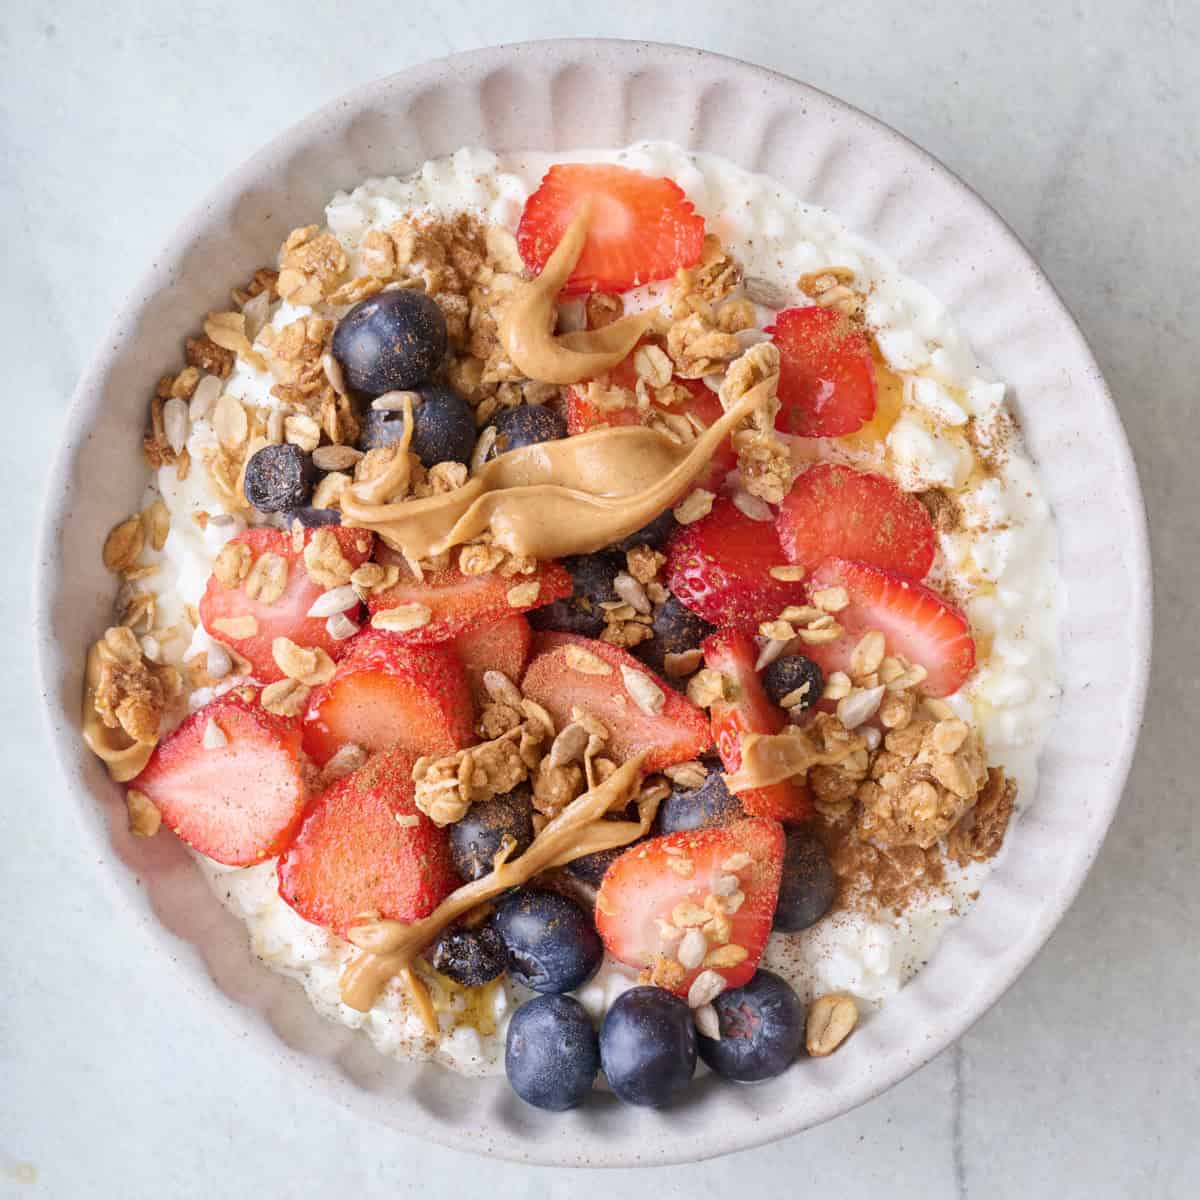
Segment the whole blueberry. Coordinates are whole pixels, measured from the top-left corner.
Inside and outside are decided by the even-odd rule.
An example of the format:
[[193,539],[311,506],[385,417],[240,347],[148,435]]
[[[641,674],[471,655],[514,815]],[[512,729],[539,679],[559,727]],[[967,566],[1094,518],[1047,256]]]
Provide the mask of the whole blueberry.
[[462,819],[450,827],[450,848],[455,869],[465,881],[477,880],[493,871],[493,860],[505,837],[511,838],[515,844],[512,857],[519,855],[532,843],[534,835],[532,816],[533,812],[531,792],[527,785],[521,785],[512,791],[472,805]]
[[524,888],[503,898],[497,905],[494,922],[508,950],[510,974],[514,980],[535,991],[560,993],[574,990],[594,974],[603,958],[603,947],[590,917],[577,903],[556,892],[535,888]]
[[[413,405],[413,430],[410,448],[427,468],[446,461],[469,463],[475,445],[477,433],[473,411],[466,401],[449,388],[439,385],[430,385],[417,390],[420,400]],[[363,420],[358,445],[361,450],[371,450],[392,444],[403,436],[405,423],[403,413],[398,411],[378,411],[369,407]]]
[[670,595],[664,604],[657,607],[653,615],[651,628],[653,637],[636,647],[635,654],[658,672],[663,672],[666,654],[679,654],[698,649],[705,638],[715,631],[715,627],[684,606],[674,595]]
[[779,1075],[794,1061],[804,1038],[806,1008],[793,989],[780,976],[761,968],[745,985],[722,992],[713,1002],[721,1034],[719,1041],[698,1035],[699,1054],[710,1068],[724,1077],[741,1082],[756,1082]]
[[801,693],[788,707],[798,707],[803,710],[809,708],[820,699],[824,688],[823,673],[817,664],[803,655],[793,654],[780,657],[768,665],[762,676],[762,686],[773,703],[779,705],[794,693]]
[[583,1006],[572,997],[549,994],[536,997],[519,1007],[510,1020],[506,1037],[505,1068],[510,1085],[521,1099],[536,1107],[552,1111],[563,1111],[580,1105],[591,1089],[600,1065],[600,1058],[597,1035]]
[[707,762],[708,776],[701,785],[690,790],[676,786],[660,805],[657,816],[658,829],[665,834],[728,824],[745,816],[741,801],[726,788],[720,764]]
[[499,410],[489,423],[496,431],[496,440],[488,455],[489,458],[524,447],[567,437],[566,423],[559,414],[544,405],[522,404],[518,406]]
[[285,515],[287,525],[290,529],[292,521],[299,521],[301,525],[308,528],[341,524],[341,515],[339,509],[315,508],[306,506],[289,510]]
[[[640,838],[638,840],[623,846],[593,852],[575,859],[564,866],[567,873],[587,884],[598,888],[611,864],[624,853],[644,839]],[[631,814],[621,812],[609,815],[606,819],[628,821],[633,819]]]
[[669,507],[640,529],[621,541],[615,544],[613,548],[622,552],[628,551],[638,545],[647,545],[654,549],[662,549],[678,524],[671,509]]
[[430,965],[439,972],[464,987],[479,987],[501,976],[507,970],[507,954],[505,946],[497,931],[488,923],[477,928],[453,927],[445,929],[434,942],[427,955]]
[[564,557],[560,561],[572,577],[574,589],[571,597],[553,602],[530,613],[529,618],[533,628],[542,631],[566,632],[594,638],[602,633],[606,624],[600,604],[618,600],[614,585],[615,576],[626,568],[624,555],[607,549],[598,553]]
[[274,444],[265,446],[254,454],[246,464],[243,486],[246,498],[260,512],[281,512],[306,506],[310,498],[319,473],[310,455],[291,444]]
[[438,304],[422,291],[410,289],[382,292],[355,305],[336,325],[332,342],[332,353],[342,368],[347,384],[354,390],[374,397],[389,391],[415,389],[427,381],[444,357],[447,343],[446,321]]
[[776,930],[795,932],[812,926],[830,910],[836,895],[836,880],[825,845],[809,828],[799,827],[787,830],[781,884],[773,925]]
[[668,1106],[685,1091],[694,1073],[697,1055],[695,1030],[691,1011],[684,1000],[660,988],[640,985],[625,992],[609,1007],[600,1031],[600,1063],[614,1092],[625,1103],[658,1108]]

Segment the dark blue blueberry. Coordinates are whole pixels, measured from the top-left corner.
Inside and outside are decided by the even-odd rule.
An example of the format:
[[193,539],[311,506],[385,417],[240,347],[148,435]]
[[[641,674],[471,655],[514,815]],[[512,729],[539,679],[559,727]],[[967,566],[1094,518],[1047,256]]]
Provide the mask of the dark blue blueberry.
[[671,595],[664,604],[656,608],[652,620],[652,638],[638,645],[634,651],[637,656],[660,673],[664,672],[665,655],[670,654],[681,654],[699,648],[704,639],[714,632],[716,627],[699,617],[679,601],[675,596]]
[[796,706],[806,710],[819,700],[824,688],[824,678],[821,669],[815,662],[799,654],[791,654],[778,658],[768,665],[762,676],[762,684],[769,698],[777,705],[792,693],[804,689],[802,698],[788,708]]
[[451,927],[443,931],[434,942],[427,955],[430,966],[463,987],[479,987],[501,976],[507,970],[507,952],[503,941],[490,923],[477,928]]
[[539,1109],[563,1111],[580,1105],[592,1088],[600,1063],[597,1035],[583,1006],[572,997],[551,994],[536,997],[518,1008],[510,1020],[506,1040],[505,1067],[510,1085],[520,1098]]
[[299,521],[301,525],[308,528],[341,524],[341,515],[339,509],[331,509],[307,507],[301,507],[289,511],[285,514],[286,524],[290,528],[292,521]]
[[[594,887],[599,887],[609,866],[627,850],[644,839],[639,840],[623,846],[598,851],[579,857],[566,865],[565,870],[574,877]],[[633,819],[630,813],[612,813],[605,819],[628,821]]]
[[825,845],[809,828],[799,827],[787,831],[780,890],[773,923],[775,929],[787,932],[795,932],[812,926],[830,910],[836,896],[836,880]]
[[246,465],[243,485],[246,498],[260,512],[280,512],[305,506],[310,498],[319,473],[313,462],[311,456],[290,443],[264,446],[250,458]]
[[[419,389],[420,401],[413,406],[413,431],[410,448],[427,468],[446,461],[468,463],[474,448],[477,434],[473,412],[467,402],[450,389],[440,385],[432,385]],[[392,444],[404,436],[403,412],[368,409],[364,418],[358,444],[360,449],[369,450]]]
[[569,992],[580,986],[595,973],[603,957],[603,947],[590,917],[577,903],[556,892],[526,887],[499,900],[494,919],[496,927],[508,948],[510,974],[514,980],[538,992]]
[[612,550],[598,553],[565,557],[560,560],[572,577],[574,588],[573,597],[553,602],[528,614],[532,626],[539,631],[566,632],[594,638],[599,636],[605,628],[604,614],[599,604],[618,600],[613,584],[616,575],[625,569],[625,556]]
[[724,782],[720,764],[708,763],[708,777],[699,787],[688,790],[676,786],[660,805],[657,816],[658,829],[665,834],[728,824],[745,816],[741,803],[736,796],[729,792]]
[[677,526],[672,510],[668,508],[643,527],[622,541],[615,544],[613,548],[623,553],[638,545],[645,545],[661,550]]
[[337,323],[332,340],[332,353],[342,368],[347,384],[354,390],[374,397],[393,390],[409,390],[417,388],[428,380],[444,356],[447,343],[446,321],[438,304],[422,291],[410,288],[381,293],[357,304]]
[[710,1068],[724,1077],[741,1082],[756,1082],[779,1075],[794,1061],[804,1039],[805,1007],[793,989],[781,978],[768,970],[760,969],[745,986],[726,990],[713,1001],[721,1034],[719,1041],[698,1035],[699,1054]]
[[518,855],[528,848],[534,837],[531,790],[527,785],[522,785],[512,791],[489,800],[473,804],[462,819],[450,827],[450,846],[453,863],[460,877],[467,881],[477,880],[493,871],[493,860],[505,837],[511,838],[515,844],[512,856]]
[[613,1091],[625,1103],[654,1107],[665,1107],[677,1099],[686,1089],[694,1073],[697,1053],[692,1013],[685,1001],[660,988],[639,985],[625,992],[609,1008],[600,1030],[600,1054],[602,1067]]
[[496,440],[488,458],[495,457],[509,451],[544,442],[561,439],[567,436],[566,424],[562,417],[547,406],[522,404],[515,407],[500,409],[489,423],[496,431]]

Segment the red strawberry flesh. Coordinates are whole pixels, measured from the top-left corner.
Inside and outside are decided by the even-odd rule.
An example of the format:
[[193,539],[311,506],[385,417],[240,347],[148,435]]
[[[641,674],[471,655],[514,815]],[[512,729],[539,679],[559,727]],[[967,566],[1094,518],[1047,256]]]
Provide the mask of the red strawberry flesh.
[[[782,710],[769,699],[754,668],[758,649],[752,637],[744,631],[725,629],[711,635],[703,645],[706,666],[721,673],[725,678],[732,694],[729,698],[715,702],[709,710],[714,740],[725,770],[731,774],[741,768],[741,737],[743,733],[775,734],[785,726],[786,719]],[[797,781],[787,781],[739,793],[738,798],[747,814],[770,817],[782,821],[802,821],[812,816],[811,798],[807,786]]]
[[[159,810],[166,825],[196,850],[225,865],[249,866],[278,853],[290,841],[307,800],[298,723],[266,712],[257,701],[229,692],[190,716],[158,745],[146,766],[131,786],[147,795]],[[209,733],[211,748],[203,744],[211,723],[220,733]]]
[[376,755],[365,766],[329,788],[309,805],[294,843],[278,861],[279,895],[306,920],[331,929],[340,936],[368,914],[408,923],[427,916],[459,883],[450,858],[447,834],[416,809],[412,779],[413,757],[402,750]]
[[[729,925],[727,942],[709,938],[713,951],[721,944],[744,947],[748,956],[738,964],[715,968],[733,988],[751,979],[767,942],[778,897],[785,841],[782,827],[775,821],[754,817],[719,827],[672,834],[635,845],[613,862],[606,872],[596,899],[596,926],[607,951],[618,960],[636,968],[650,968],[665,949],[672,958],[676,947],[664,944],[659,922],[673,923],[687,916],[680,905],[704,909],[718,890],[727,885],[721,876],[736,875],[736,890],[744,896],[735,912],[726,915]],[[690,968],[673,991],[685,997],[695,977],[706,965]]]
[[520,614],[460,635],[452,644],[464,666],[473,698],[479,707],[490,700],[483,683],[483,675],[490,670],[500,672],[516,685],[520,681],[530,654],[533,632],[527,619]]
[[873,629],[884,633],[887,654],[899,655],[929,672],[918,689],[930,697],[943,697],[957,691],[975,668],[976,650],[965,614],[928,587],[864,563],[843,559],[830,559],[821,564],[809,579],[813,590],[845,587],[850,603],[835,615],[846,635],[834,643],[807,648],[805,652],[827,672],[848,669],[852,651],[863,634]]
[[937,539],[926,508],[913,496],[906,494],[889,478],[830,463],[817,463],[801,474],[795,481],[778,514],[777,526],[780,542],[788,561],[812,571],[825,557],[853,558],[914,579],[924,578],[933,563]]
[[781,311],[767,331],[781,352],[778,394],[781,406],[775,425],[780,431],[806,437],[835,437],[854,433],[873,417],[876,403],[874,363],[866,334],[847,317],[832,309],[814,306]]
[[600,163],[569,163],[552,166],[526,203],[517,231],[518,248],[529,271],[540,273],[582,203],[590,201],[588,236],[579,259],[563,292],[571,296],[597,290],[619,293],[644,283],[671,277],[678,269],[694,265],[701,255],[705,224],[679,186],[669,179],[652,177],[626,167]]
[[676,531],[668,544],[665,571],[668,587],[684,605],[714,625],[753,629],[760,621],[773,619],[788,605],[803,603],[807,594],[803,582],[776,580],[769,571],[786,563],[772,522],[753,520],[740,511],[730,498],[718,497],[708,515]]
[[[326,628],[327,617],[308,617],[308,610],[327,588],[309,576],[301,550],[296,548],[291,533],[269,528],[253,528],[237,536],[232,542],[248,545],[255,561],[267,552],[279,556],[287,565],[287,580],[283,593],[270,604],[248,596],[243,582],[230,588],[211,575],[199,605],[200,621],[213,638],[230,647],[249,661],[255,679],[266,684],[285,678],[272,653],[274,639],[284,637],[301,646],[321,648],[336,661],[346,652],[347,642],[333,638]],[[368,531],[343,527],[304,530],[304,545],[308,545],[318,533],[335,539],[341,556],[354,568],[369,559],[375,536]],[[248,618],[253,618],[257,629],[248,637],[233,637],[220,622]],[[348,611],[355,617],[359,607],[355,602]]]
[[397,747],[416,756],[448,754],[474,741],[472,699],[462,662],[450,646],[409,647],[389,633],[367,629],[355,637],[350,652],[340,663],[331,681],[313,690],[304,723],[304,750],[321,766],[343,745],[355,744],[372,753]]
[[[534,654],[522,683],[523,694],[545,707],[560,729],[570,721],[573,706],[599,719],[611,732],[607,749],[621,762],[645,750],[644,770],[653,771],[699,756],[710,744],[710,733],[703,713],[631,654],[606,642],[563,633],[545,633],[534,636]],[[663,703],[659,713],[645,712],[627,686],[622,668],[635,673],[662,693]],[[578,654],[590,655],[595,662],[580,670]]]

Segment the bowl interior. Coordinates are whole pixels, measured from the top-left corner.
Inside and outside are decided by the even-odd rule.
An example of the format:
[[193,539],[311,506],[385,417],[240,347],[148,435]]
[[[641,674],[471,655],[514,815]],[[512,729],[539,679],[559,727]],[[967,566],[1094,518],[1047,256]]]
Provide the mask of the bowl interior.
[[[164,247],[105,337],[77,389],[57,462],[49,477],[39,560],[36,636],[51,736],[83,824],[103,859],[118,857],[106,874],[152,937],[248,1041],[373,1118],[437,1142],[527,1161],[568,1165],[630,1165],[692,1160],[764,1142],[828,1120],[897,1081],[948,1045],[998,997],[1044,942],[1077,890],[1113,815],[1136,739],[1148,665],[1150,592],[1144,514],[1124,434],[1095,362],[1051,286],[999,218],[944,168],[888,128],[822,93],[772,73],[704,52],[646,43],[577,41],[521,44],[458,55],[373,83],[335,102],[281,136],[220,185]],[[317,1018],[299,987],[252,960],[242,926],[213,898],[179,842],[167,836],[136,844],[126,833],[120,794],[79,740],[81,669],[87,645],[106,624],[113,587],[97,553],[107,529],[136,505],[146,475],[137,444],[153,382],[175,364],[183,337],[257,265],[270,261],[289,228],[318,219],[331,192],[373,175],[401,174],[468,143],[500,150],[613,146],[651,137],[725,155],[747,169],[766,173],[878,244],[947,305],[983,360],[1005,380],[1057,518],[1067,600],[1062,635],[1063,702],[1043,758],[1039,795],[1024,805],[976,909],[950,929],[928,967],[838,1053],[751,1089],[700,1084],[688,1106],[665,1114],[621,1108],[607,1096],[583,1114],[544,1115],[517,1102],[502,1079],[481,1081],[381,1057],[363,1037]]]

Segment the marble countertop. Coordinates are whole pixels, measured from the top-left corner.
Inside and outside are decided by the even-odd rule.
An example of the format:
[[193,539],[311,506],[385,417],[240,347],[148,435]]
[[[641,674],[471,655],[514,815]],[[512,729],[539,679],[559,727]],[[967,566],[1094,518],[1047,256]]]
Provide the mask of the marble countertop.
[[[1196,788],[1189,763],[1200,690],[1196,482],[1200,211],[1200,15],[1183,0],[1082,0],[1074,5],[931,0],[846,6],[612,1],[584,17],[569,5],[442,0],[440,4],[147,3],[9,0],[0,11],[0,213],[6,240],[1,323],[10,425],[0,459],[15,498],[6,530],[14,553],[0,601],[0,711],[11,749],[0,847],[6,927],[0,951],[0,1195],[82,1198],[462,1194],[485,1176],[494,1197],[726,1196],[734,1193],[943,1197],[1191,1197],[1200,1174],[1200,1048]],[[359,82],[447,52],[511,39],[599,34],[688,42],[761,63],[820,86],[886,120],[954,168],[1002,213],[1039,258],[1087,333],[1120,404],[1146,488],[1157,567],[1157,654],[1145,734],[1125,800],[1098,864],[1060,930],[1016,986],[959,1044],[885,1096],[818,1130],[767,1148],[667,1172],[570,1173],[479,1160],[385,1132],[267,1072],[154,956],[103,887],[63,797],[32,698],[28,598],[35,498],[73,386],[112,309],[169,230],[212,182],[299,115]]]

